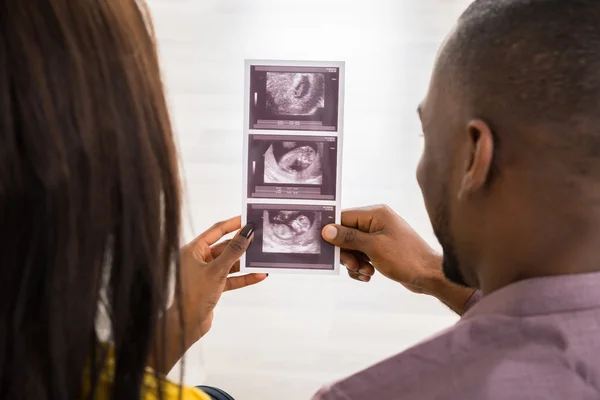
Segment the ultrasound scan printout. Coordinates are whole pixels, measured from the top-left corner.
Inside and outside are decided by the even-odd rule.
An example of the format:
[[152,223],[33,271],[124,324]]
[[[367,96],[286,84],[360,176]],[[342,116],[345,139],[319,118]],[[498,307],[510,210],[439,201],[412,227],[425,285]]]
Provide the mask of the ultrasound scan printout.
[[246,123],[249,130],[279,130],[300,131],[335,132],[339,131],[340,105],[340,99],[343,88],[341,82],[343,70],[343,64],[335,63],[316,65],[298,65],[282,63],[278,65],[257,62],[247,65],[247,96],[249,117]]
[[308,271],[326,273],[337,273],[336,263],[338,263],[336,249],[323,241],[320,233],[324,225],[336,222],[337,207],[333,205],[304,205],[282,204],[256,204],[248,203],[246,211],[247,220],[257,224],[252,244],[246,253],[244,269],[251,270],[258,269],[269,272],[281,270],[289,272]]
[[321,185],[323,177],[322,163],[323,151],[323,143],[313,144],[309,142],[279,141],[271,144],[264,156],[265,171],[264,178],[265,183],[280,184],[296,184]]
[[321,253],[320,231],[322,227],[321,222],[322,213],[318,211],[263,210],[263,245],[262,249],[264,253],[318,254]]
[[344,62],[261,61],[246,61],[244,129],[243,208],[243,223],[251,222],[256,225],[253,242],[241,261],[241,269],[250,272],[332,274],[339,274],[339,250],[325,242],[321,236],[322,227],[340,221],[341,168],[343,129]]
[[310,136],[249,134],[248,138],[247,162],[248,173],[246,177],[248,190],[246,195],[250,198],[261,198],[302,200],[302,199],[336,201],[336,191],[338,140],[337,136]]
[[312,73],[266,72],[266,108],[269,116],[274,116],[283,115],[290,116],[314,116],[317,112],[325,107],[325,75],[322,73]]

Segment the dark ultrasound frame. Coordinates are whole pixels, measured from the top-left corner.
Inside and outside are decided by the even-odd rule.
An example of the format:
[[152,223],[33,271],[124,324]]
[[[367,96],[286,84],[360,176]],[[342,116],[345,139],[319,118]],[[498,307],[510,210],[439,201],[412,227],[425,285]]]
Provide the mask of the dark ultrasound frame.
[[[338,124],[340,97],[340,67],[277,66],[259,65],[250,65],[250,71],[249,100],[249,130],[285,130],[308,131],[338,132]],[[323,73],[325,77],[325,107],[321,109],[314,116],[301,116],[279,115],[275,118],[271,117],[266,109],[266,100],[267,72],[296,73]],[[253,101],[255,93],[257,97],[257,102]]]
[[[248,140],[247,191],[248,198],[257,199],[277,198],[282,199],[317,200],[335,201],[337,194],[336,179],[337,175],[338,137],[328,136],[264,135],[250,134]],[[264,183],[265,161],[265,153],[273,142],[283,142],[285,141],[308,142],[324,143],[322,165],[323,175],[321,185],[309,184]],[[258,192],[257,187],[273,188],[277,193],[262,191]]]
[[247,221],[256,224],[253,241],[246,253],[246,269],[279,269],[302,270],[315,270],[334,271],[335,267],[335,247],[327,243],[321,237],[321,254],[284,253],[266,253],[262,251],[263,247],[263,214],[264,210],[275,211],[307,211],[322,212],[322,217],[321,222],[322,226],[335,222],[335,218],[336,210],[335,206],[314,205],[254,204],[248,204],[247,209]]

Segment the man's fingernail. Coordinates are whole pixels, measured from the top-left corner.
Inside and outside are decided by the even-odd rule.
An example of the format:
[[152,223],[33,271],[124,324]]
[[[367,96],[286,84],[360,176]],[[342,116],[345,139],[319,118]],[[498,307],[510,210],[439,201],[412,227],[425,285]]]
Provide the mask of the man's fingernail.
[[357,278],[364,282],[368,282],[369,281],[369,277],[367,276],[361,275]]
[[255,230],[255,224],[251,222],[249,222],[242,230],[240,233],[240,236],[245,237],[243,238],[249,239],[252,234]]
[[338,232],[337,228],[331,225],[328,225],[324,230],[324,235],[325,239],[330,240],[334,240],[337,236],[337,232]]

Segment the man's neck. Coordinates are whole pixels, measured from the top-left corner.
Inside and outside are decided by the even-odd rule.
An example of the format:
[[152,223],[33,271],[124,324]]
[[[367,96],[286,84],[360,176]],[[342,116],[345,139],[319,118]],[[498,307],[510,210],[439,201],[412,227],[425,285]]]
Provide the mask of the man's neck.
[[479,288],[486,295],[513,283],[524,280],[548,276],[554,276],[600,272],[600,231],[593,233],[588,231],[585,235],[579,234],[576,241],[572,238],[561,243],[554,243],[550,241],[545,247],[517,249],[510,251],[505,251],[503,257],[496,257],[484,263],[485,267],[478,271]]

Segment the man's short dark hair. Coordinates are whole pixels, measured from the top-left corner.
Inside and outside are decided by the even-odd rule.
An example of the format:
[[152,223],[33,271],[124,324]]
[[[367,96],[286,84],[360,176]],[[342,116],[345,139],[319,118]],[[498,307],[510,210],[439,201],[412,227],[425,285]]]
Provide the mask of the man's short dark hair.
[[492,124],[510,121],[510,125],[552,127],[555,132],[547,138],[547,144],[555,148],[566,150],[576,157],[593,158],[600,156],[600,0],[476,0],[460,18],[457,28],[440,56],[440,64],[458,86],[460,95],[475,117],[486,119]]

